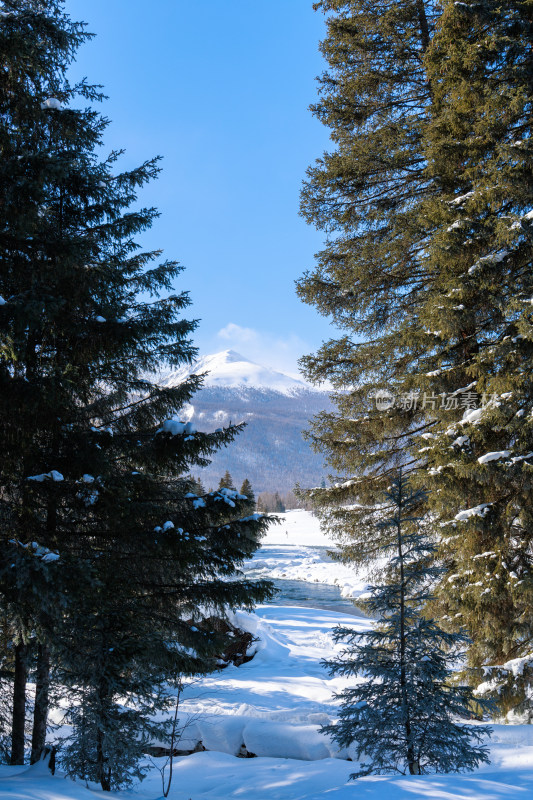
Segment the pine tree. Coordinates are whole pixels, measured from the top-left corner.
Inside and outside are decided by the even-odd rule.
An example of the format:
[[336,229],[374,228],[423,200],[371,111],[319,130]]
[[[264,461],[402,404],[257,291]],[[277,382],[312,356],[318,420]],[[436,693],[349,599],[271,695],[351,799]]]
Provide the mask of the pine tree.
[[[29,639],[39,627],[29,610],[37,608],[41,619],[51,611],[45,597],[39,599],[39,589],[50,582],[42,570],[44,563],[51,563],[44,549],[26,547],[25,553],[16,540],[20,529],[31,542],[33,532],[25,514],[28,485],[21,476],[29,476],[38,453],[51,447],[61,402],[55,387],[60,370],[51,366],[50,354],[56,332],[52,318],[62,312],[49,301],[44,288],[51,236],[50,220],[44,224],[47,184],[54,167],[48,148],[51,94],[57,86],[51,75],[66,68],[74,50],[85,37],[83,26],[46,13],[43,3],[5,0],[0,21],[0,47],[3,65],[0,90],[1,203],[3,221],[0,243],[0,432],[2,451],[2,530],[1,583],[15,652],[14,667],[13,738],[12,763],[21,763],[24,753],[24,740],[27,672],[33,653]],[[51,528],[54,502],[51,498],[48,516]],[[87,87],[80,89],[87,97],[94,95],[94,90]],[[59,5],[47,3],[58,17]],[[65,300],[68,307],[70,289],[65,288]]]
[[452,630],[460,618],[474,641],[468,653],[471,665],[502,664],[516,656],[526,655],[533,635],[531,561],[531,327],[530,315],[531,281],[531,15],[528,2],[433,3],[385,3],[376,15],[376,3],[338,1],[321,5],[331,13],[323,49],[330,68],[321,80],[322,96],[314,111],[331,129],[337,149],[312,169],[302,195],[304,216],[331,237],[314,270],[300,282],[300,295],[346,330],[346,334],[303,361],[311,380],[331,379],[338,390],[338,412],[318,417],[311,440],[326,453],[331,467],[343,477],[330,488],[312,490],[323,524],[343,545],[341,558],[363,562],[375,555],[375,543],[366,536],[367,525],[379,515],[379,491],[397,464],[409,463],[431,489],[428,502],[436,536],[445,539],[441,552],[448,569],[441,588],[441,612]]
[[191,489],[195,492],[196,495],[202,495],[206,494],[206,490],[200,477],[192,478],[192,485]]
[[[219,634],[190,624],[189,619],[199,620],[201,606],[209,606],[211,614],[225,615],[227,608],[250,607],[261,597],[269,596],[266,583],[258,587],[240,577],[236,568],[254,552],[267,520],[249,516],[249,500],[229,488],[199,496],[182,479],[166,480],[145,476],[137,478],[138,486],[122,496],[123,480],[109,498],[108,521],[102,507],[96,521],[101,532],[116,523],[117,507],[128,535],[99,544],[91,565],[98,589],[81,597],[62,629],[65,638],[60,674],[71,687],[72,707],[69,715],[75,729],[63,758],[68,773],[99,781],[105,789],[115,788],[140,776],[138,764],[148,742],[165,737],[165,731],[152,721],[156,709],[164,707],[171,694],[155,690],[176,677],[203,673],[215,667],[220,644]],[[171,445],[175,455],[178,443],[169,441],[166,430],[155,436],[164,439],[162,446]]]
[[434,579],[438,569],[431,565],[433,546],[414,515],[425,499],[423,492],[410,489],[407,478],[400,472],[384,498],[393,515],[381,521],[381,552],[388,557],[388,583],[372,587],[370,599],[364,603],[365,609],[379,620],[371,633],[340,627],[334,628],[334,639],[346,645],[338,660],[324,662],[332,675],[363,676],[364,680],[336,695],[342,702],[339,723],[324,728],[342,748],[357,741],[357,758],[364,754],[370,759],[353,778],[371,774],[443,772],[459,772],[473,769],[480,763],[488,761],[487,748],[471,743],[481,741],[488,732],[487,728],[470,727],[454,721],[456,717],[468,717],[474,700],[471,688],[454,684],[449,664],[454,662],[466,637],[460,633],[447,633],[422,613],[428,598],[428,587]]
[[[95,110],[76,108],[74,100],[96,101],[100,93],[85,83],[72,88],[65,79],[66,68],[86,34],[82,25],[71,22],[54,0],[6,0],[0,23],[0,44],[7,56],[1,123],[4,228],[0,242],[0,337],[0,427],[3,448],[0,559],[0,588],[15,647],[14,745],[20,764],[27,672],[36,663],[38,694],[32,751],[38,752],[46,727],[49,668],[76,693],[83,686],[82,704],[71,711],[74,732],[66,762],[69,772],[96,781],[106,790],[137,774],[137,760],[150,727],[150,714],[161,699],[153,685],[174,674],[208,670],[214,638],[196,636],[183,617],[207,605],[220,611],[268,597],[269,587],[241,579],[238,566],[253,553],[268,521],[248,515],[248,500],[229,488],[198,497],[186,476],[192,468],[205,466],[212,451],[233,439],[239,428],[234,426],[214,433],[200,433],[176,416],[200,383],[196,376],[169,390],[151,378],[163,362],[175,367],[191,362],[196,353],[188,338],[196,324],[180,318],[189,297],[170,293],[181,268],[176,262],[151,263],[161,254],[140,252],[134,240],[156,217],[155,209],[129,210],[139,188],[158,174],[157,158],[129,172],[116,172],[117,153],[101,162],[97,154],[107,122]],[[135,700],[135,710],[122,714],[119,698]],[[124,736],[118,737],[117,720],[124,722]]]

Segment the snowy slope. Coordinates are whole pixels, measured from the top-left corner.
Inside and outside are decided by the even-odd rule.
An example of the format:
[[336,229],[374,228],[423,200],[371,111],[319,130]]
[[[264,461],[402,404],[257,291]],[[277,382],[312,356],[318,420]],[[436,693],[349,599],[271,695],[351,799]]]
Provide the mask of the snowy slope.
[[362,629],[370,627],[369,620],[328,611],[298,607],[265,605],[258,608],[257,613],[235,612],[234,623],[239,627],[249,631],[257,638],[255,658],[239,667],[230,666],[201,680],[185,690],[181,704],[183,719],[189,722],[179,749],[194,749],[200,741],[206,749],[237,755],[243,749],[258,756],[286,757],[309,761],[338,756],[340,751],[329,739],[318,732],[318,727],[333,720],[337,714],[333,693],[344,687],[346,679],[328,676],[320,660],[331,656],[337,648],[331,640],[331,629],[338,622]]
[[[313,609],[263,606],[254,614],[237,613],[237,621],[253,630],[259,638],[259,649],[253,660],[239,667],[230,667],[190,688],[184,701],[182,718],[192,719],[186,734],[189,746],[200,740],[209,750],[174,759],[174,777],[169,800],[226,800],[252,797],[256,800],[359,800],[438,800],[524,800],[533,794],[533,726],[495,726],[491,747],[491,763],[472,774],[454,775],[371,777],[353,783],[348,780],[358,763],[346,760],[347,753],[339,753],[331,742],[317,731],[319,726],[336,715],[336,706],[330,694],[343,686],[343,678],[329,678],[319,661],[335,652],[330,633],[336,621],[366,628],[369,621]],[[165,759],[154,759],[146,780],[132,792],[111,794],[91,791],[59,776],[52,779],[40,765],[30,768],[0,767],[0,798],[15,800],[90,800],[96,796],[134,800],[155,800],[161,798],[161,780],[157,767],[161,767]],[[235,756],[243,744],[259,757],[242,759]]]
[[163,386],[174,386],[180,383],[190,374],[207,374],[204,381],[204,387],[241,387],[270,390],[290,395],[302,390],[307,391],[312,388],[302,380],[260,365],[248,359],[235,351],[229,349],[202,357],[196,361],[193,365],[179,370],[170,371],[161,374],[159,381]]
[[[174,777],[168,800],[240,800],[247,797],[256,800],[418,800],[525,800],[533,795],[533,725],[495,725],[490,745],[491,763],[473,773],[444,775],[368,777],[352,783],[348,777],[358,766],[318,731],[319,726],[336,717],[337,707],[331,694],[344,686],[344,679],[329,676],[319,662],[336,652],[330,629],[339,622],[362,629],[369,628],[369,620],[313,608],[263,605],[253,614],[236,612],[236,623],[253,631],[258,640],[255,658],[240,667],[231,666],[190,686],[183,701],[181,721],[191,720],[180,745],[192,747],[201,740],[206,751],[174,759]],[[91,800],[97,796],[111,800],[162,800],[160,772],[165,759],[152,759],[146,780],[131,792],[107,793],[92,791],[59,775],[52,778],[40,764],[30,768],[0,766],[0,798],[14,800]],[[304,512],[292,512],[282,516],[283,524],[269,531],[266,547],[320,548],[328,544],[312,517]],[[236,758],[243,745],[255,758]]]
[[[509,746],[507,758],[499,755],[492,768],[474,774],[382,777],[364,778],[350,783],[347,778],[355,766],[349,762],[332,759],[310,762],[269,758],[241,759],[221,753],[200,753],[174,760],[174,777],[168,800],[312,800],[526,800],[533,795],[533,748]],[[93,800],[97,797],[114,800],[163,800],[159,773],[154,769],[138,790],[131,793],[111,793],[93,792],[60,776],[48,777],[39,772],[39,768],[0,767],[0,797],[12,800]]]
[[163,373],[158,376],[158,383],[170,387],[180,384],[189,374],[205,374],[204,388],[195,394],[181,413],[183,420],[192,422],[200,430],[208,431],[235,423],[246,422],[246,428],[231,445],[215,455],[212,464],[200,473],[206,488],[216,487],[222,474],[228,469],[239,487],[247,477],[257,493],[264,491],[289,491],[298,483],[305,487],[319,484],[326,474],[321,456],[313,452],[302,436],[302,431],[309,427],[309,420],[321,411],[332,407],[327,392],[314,389],[301,380],[255,363],[230,349],[200,358],[192,367]]

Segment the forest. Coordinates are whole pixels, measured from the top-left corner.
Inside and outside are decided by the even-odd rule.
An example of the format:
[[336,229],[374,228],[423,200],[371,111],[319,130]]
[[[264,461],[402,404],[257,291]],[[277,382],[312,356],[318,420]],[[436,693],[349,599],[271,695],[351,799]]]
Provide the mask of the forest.
[[[502,725],[524,732],[533,720],[533,48],[532,1],[321,0],[313,5],[326,26],[320,49],[324,67],[311,113],[328,130],[330,147],[309,166],[301,187],[300,215],[324,240],[313,265],[295,282],[298,298],[331,323],[331,337],[299,362],[308,383],[331,386],[327,407],[311,419],[304,437],[325,462],[322,483],[254,495],[253,473],[237,489],[228,470],[215,488],[206,489],[200,472],[245,429],[240,422],[204,432],[181,413],[202,386],[203,375],[191,374],[177,386],[158,383],[160,370],[186,367],[196,360],[194,307],[177,260],[142,244],[159,211],[142,205],[143,193],[162,171],[159,155],[124,170],[122,151],[105,149],[110,121],[99,110],[103,87],[69,78],[79,50],[93,35],[62,0],[1,0],[0,9],[0,440],[0,758],[7,769],[41,765],[94,790],[113,793],[137,788],[162,756],[163,796],[182,797],[172,771],[216,746],[179,746],[189,688],[265,662],[273,633],[252,615],[273,613],[281,587],[260,560],[274,544],[287,560],[296,544],[290,521],[299,519],[320,527],[320,560],[364,578],[364,590],[348,595],[360,627],[328,610],[328,647],[311,668],[331,677],[333,711],[315,710],[307,720],[330,758],[349,765],[337,797],[350,798],[372,776],[438,776],[487,770]],[[246,728],[231,753],[248,758],[263,754],[246,743]],[[317,796],[308,789],[276,795],[283,800]],[[524,785],[533,782],[533,754]],[[23,790],[6,783],[6,797]]]

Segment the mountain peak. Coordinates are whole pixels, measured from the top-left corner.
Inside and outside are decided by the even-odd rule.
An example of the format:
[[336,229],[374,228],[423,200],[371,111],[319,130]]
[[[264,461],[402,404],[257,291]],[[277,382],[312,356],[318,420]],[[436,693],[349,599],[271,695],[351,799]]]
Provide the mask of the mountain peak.
[[227,364],[232,364],[240,362],[254,364],[254,362],[236,351],[231,349],[227,349],[216,353],[210,354],[199,359],[195,364],[203,362],[215,365],[224,363]]
[[289,394],[310,388],[304,381],[273,369],[256,363],[233,350],[229,349],[201,357],[191,366],[167,372],[160,376],[160,383],[164,386],[170,386],[175,385],[184,380],[189,374],[200,374],[207,373],[204,380],[204,387],[238,387],[269,390]]
[[221,353],[212,354],[213,357],[222,356],[229,362],[234,362],[241,361],[253,363],[251,360],[245,357],[236,351],[231,349],[226,350],[219,352]]

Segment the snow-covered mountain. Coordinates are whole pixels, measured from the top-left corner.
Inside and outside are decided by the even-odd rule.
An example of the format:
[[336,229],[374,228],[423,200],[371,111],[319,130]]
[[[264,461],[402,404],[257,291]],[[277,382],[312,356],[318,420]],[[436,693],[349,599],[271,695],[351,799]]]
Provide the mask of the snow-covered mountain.
[[221,475],[228,469],[238,486],[248,477],[257,493],[264,491],[288,491],[297,483],[303,486],[317,485],[326,474],[321,457],[314,453],[302,437],[302,431],[309,427],[309,419],[320,411],[331,407],[327,392],[317,390],[300,379],[258,364],[230,349],[199,358],[191,367],[162,373],[157,381],[164,386],[178,385],[190,374],[206,374],[203,388],[193,396],[191,403],[182,410],[182,420],[193,422],[199,430],[207,431],[232,423],[246,422],[247,426],[233,444],[217,453],[209,467],[201,471],[201,477],[207,488],[216,486]]
[[312,388],[302,380],[260,365],[248,359],[235,351],[230,349],[202,357],[195,362],[192,367],[168,372],[163,375],[160,382],[164,385],[171,386],[178,384],[191,373],[198,374],[207,373],[204,383],[204,387],[243,387],[259,389],[266,389],[286,394],[291,394],[303,390],[307,391]]

